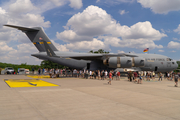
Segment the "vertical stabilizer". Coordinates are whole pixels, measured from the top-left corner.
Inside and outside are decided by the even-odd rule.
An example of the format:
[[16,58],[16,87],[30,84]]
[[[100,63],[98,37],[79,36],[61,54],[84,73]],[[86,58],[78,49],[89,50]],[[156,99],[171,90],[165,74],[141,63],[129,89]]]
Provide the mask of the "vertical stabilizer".
[[54,51],[58,51],[57,49],[52,43],[48,37],[45,33],[43,29],[44,28],[39,27],[29,28],[19,26],[9,25],[3,25],[5,26],[15,28],[19,30],[20,30],[26,34],[31,41],[36,47],[39,51],[40,52],[46,52],[46,50],[43,44],[45,43],[41,40],[44,40],[48,45],[49,43],[49,47]]

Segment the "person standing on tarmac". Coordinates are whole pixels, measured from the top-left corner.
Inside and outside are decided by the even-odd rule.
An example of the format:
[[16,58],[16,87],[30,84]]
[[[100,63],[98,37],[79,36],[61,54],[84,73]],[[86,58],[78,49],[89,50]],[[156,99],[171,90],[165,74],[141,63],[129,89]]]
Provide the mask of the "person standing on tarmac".
[[86,72],[85,76],[87,76],[84,78],[88,79],[89,73],[87,69]]
[[134,74],[134,82],[137,82],[137,76],[138,76],[137,72],[132,73]]
[[92,79],[92,71],[91,70],[89,71],[90,79]]
[[99,69],[98,72],[98,81],[100,78],[100,74],[101,74]]
[[41,76],[41,68],[39,68],[38,71],[38,78],[42,77]]
[[112,76],[112,71],[110,71],[109,74],[109,80],[108,84],[112,85],[111,84]]
[[104,76],[105,74],[103,69],[101,72],[101,80],[104,80]]
[[162,82],[162,73],[160,71],[159,76],[159,82],[161,80]]
[[107,79],[107,78],[108,73],[106,69],[105,73],[105,77],[104,75],[105,79]]
[[34,76],[34,68],[32,68],[32,73]]
[[178,81],[179,77],[177,73],[175,73],[174,77],[175,83],[175,87],[178,87]]
[[116,80],[120,80],[120,72],[118,70],[116,73]]
[[95,80],[97,76],[98,78],[98,70],[96,70],[95,73]]
[[132,72],[130,70],[129,75],[130,82],[132,82]]
[[143,75],[143,72],[139,72],[139,78],[137,84],[142,84],[142,81],[143,77],[142,79]]

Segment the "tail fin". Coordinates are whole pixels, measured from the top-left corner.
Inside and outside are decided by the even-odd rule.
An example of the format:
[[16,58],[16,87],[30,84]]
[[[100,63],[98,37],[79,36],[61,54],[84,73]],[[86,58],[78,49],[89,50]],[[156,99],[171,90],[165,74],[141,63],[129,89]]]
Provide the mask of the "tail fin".
[[44,44],[45,48],[46,51],[48,56],[53,57],[51,56],[56,57],[56,55],[52,49],[50,47],[46,41],[42,40]]
[[48,37],[45,33],[43,29],[44,28],[39,27],[29,28],[19,26],[9,25],[3,25],[5,26],[15,28],[19,30],[20,30],[26,34],[31,41],[32,43],[33,41],[33,43],[39,51],[40,52],[46,52],[46,50],[43,44],[45,43],[40,40],[43,40],[48,43],[50,48],[54,51],[58,51],[56,47],[53,45]]

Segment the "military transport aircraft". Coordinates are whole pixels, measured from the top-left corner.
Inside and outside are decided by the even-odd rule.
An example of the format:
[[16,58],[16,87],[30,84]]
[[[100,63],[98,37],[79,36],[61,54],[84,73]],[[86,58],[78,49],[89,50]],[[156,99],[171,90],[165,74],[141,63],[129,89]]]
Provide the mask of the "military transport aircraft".
[[173,60],[168,57],[162,55],[154,54],[134,54],[130,53],[110,54],[102,54],[84,53],[70,52],[66,52],[58,51],[57,49],[52,43],[48,37],[45,33],[42,27],[36,27],[30,28],[12,25],[3,25],[5,26],[15,28],[24,32],[39,51],[39,53],[33,54],[31,55],[33,56],[43,60],[47,60],[52,61],[59,64],[70,67],[71,68],[81,69],[96,70],[107,70],[119,68],[126,70],[129,68],[134,69],[136,69],[142,71],[147,71],[166,72],[171,71],[176,69],[178,66],[175,60]]

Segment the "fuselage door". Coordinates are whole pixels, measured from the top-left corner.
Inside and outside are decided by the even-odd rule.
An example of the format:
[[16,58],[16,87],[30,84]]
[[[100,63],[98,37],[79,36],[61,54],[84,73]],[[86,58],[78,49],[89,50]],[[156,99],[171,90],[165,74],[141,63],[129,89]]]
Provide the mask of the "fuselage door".
[[156,67],[155,65],[155,71],[159,70],[158,69],[157,65]]

